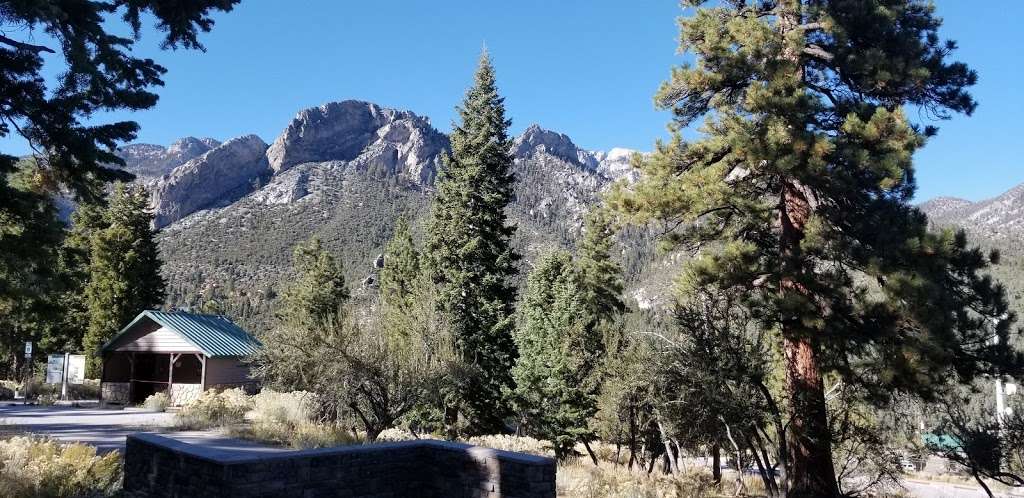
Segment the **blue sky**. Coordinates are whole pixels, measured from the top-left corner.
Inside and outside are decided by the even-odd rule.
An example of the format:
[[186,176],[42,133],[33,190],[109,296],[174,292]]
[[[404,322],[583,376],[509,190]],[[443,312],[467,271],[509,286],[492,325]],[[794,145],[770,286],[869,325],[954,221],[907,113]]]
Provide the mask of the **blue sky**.
[[[362,99],[428,116],[437,128],[448,131],[457,104],[469,83],[480,48],[485,43],[493,57],[515,133],[532,123],[568,134],[579,146],[594,150],[619,146],[649,151],[655,138],[664,137],[668,115],[653,108],[652,95],[673,64],[683,60],[676,52],[676,18],[683,12],[673,0],[518,0],[514,2],[393,0],[376,2],[244,0],[231,14],[218,16],[214,31],[202,37],[208,53],[158,51],[155,33],[145,32],[137,50],[169,68],[159,105],[153,110],[115,117],[137,120],[142,126],[138,141],[165,144],[187,134],[223,139],[254,132],[270,143],[300,109],[335,100]],[[945,194],[975,200],[995,196],[1024,180],[1024,162],[1013,145],[1021,143],[1019,119],[1024,112],[1024,96],[1019,88],[1024,71],[1024,44],[1018,37],[1019,20],[1024,18],[1024,2],[1009,0],[987,2],[936,0],[939,12],[947,21],[942,34],[961,43],[957,57],[977,68],[982,79],[973,92],[981,104],[974,116],[941,123],[941,131],[917,157],[919,200]],[[24,145],[8,138],[0,143],[7,152],[26,153]]]

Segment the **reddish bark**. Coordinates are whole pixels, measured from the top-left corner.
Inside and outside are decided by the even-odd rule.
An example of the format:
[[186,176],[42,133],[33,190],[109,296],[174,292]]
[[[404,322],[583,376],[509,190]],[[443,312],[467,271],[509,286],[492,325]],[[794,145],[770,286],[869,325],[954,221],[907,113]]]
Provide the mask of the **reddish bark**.
[[[789,466],[786,478],[789,498],[811,498],[834,497],[839,495],[833,463],[823,384],[814,343],[812,339],[814,331],[806,329],[799,310],[786,310],[782,320],[783,349],[786,369],[786,386],[789,397],[790,427],[786,434]],[[805,190],[792,181],[784,185],[781,202],[781,225],[780,248],[783,268],[779,294],[786,303],[813,301],[813,297],[799,278],[805,271],[800,248],[806,223],[811,215],[811,207]]]

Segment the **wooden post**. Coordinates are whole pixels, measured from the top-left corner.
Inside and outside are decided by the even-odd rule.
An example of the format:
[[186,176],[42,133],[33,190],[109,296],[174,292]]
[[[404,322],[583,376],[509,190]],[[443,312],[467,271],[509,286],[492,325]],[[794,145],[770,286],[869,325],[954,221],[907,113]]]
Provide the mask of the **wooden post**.
[[168,383],[166,392],[168,397],[169,402],[174,406],[173,394],[172,390],[173,382],[173,375],[174,363],[179,356],[179,354],[169,353],[169,362]]
[[206,389],[206,357],[202,354],[196,353],[195,355],[201,363],[200,393],[204,392]]
[[131,352],[129,356],[130,368],[129,379],[129,383],[128,398],[126,401],[126,405],[131,402],[134,396],[134,391],[135,377],[134,379],[135,368],[136,352]]
[[103,385],[105,381],[106,377],[106,371],[107,357],[113,357],[114,353],[104,354],[101,352],[100,356],[101,364],[101,368],[100,387],[99,400],[102,407],[103,401]]

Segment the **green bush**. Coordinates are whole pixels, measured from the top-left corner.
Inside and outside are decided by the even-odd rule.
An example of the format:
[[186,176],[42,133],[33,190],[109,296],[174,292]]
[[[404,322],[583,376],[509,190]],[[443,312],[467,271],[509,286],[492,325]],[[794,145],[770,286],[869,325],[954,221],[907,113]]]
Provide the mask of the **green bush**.
[[147,397],[144,401],[142,405],[146,409],[160,412],[164,412],[170,404],[170,398],[165,392],[159,392]]
[[58,498],[114,496],[120,489],[122,477],[122,461],[117,451],[99,457],[94,447],[78,443],[64,444],[48,439],[33,437],[14,437],[0,442],[0,496],[33,498],[37,497]]
[[83,384],[68,384],[68,398],[72,400],[98,400],[100,396],[100,383],[98,379],[85,379]]
[[6,386],[0,385],[0,400],[13,400],[15,392],[14,390]]

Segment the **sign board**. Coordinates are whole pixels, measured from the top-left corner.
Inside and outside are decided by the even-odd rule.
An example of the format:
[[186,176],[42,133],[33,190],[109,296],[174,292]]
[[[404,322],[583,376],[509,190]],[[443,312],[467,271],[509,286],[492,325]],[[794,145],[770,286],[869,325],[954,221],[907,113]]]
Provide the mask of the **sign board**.
[[64,370],[64,366],[65,354],[50,354],[47,361],[45,382],[49,384],[60,384],[63,382]]
[[26,358],[31,358],[32,354],[32,342],[29,341],[25,343],[24,356]]
[[68,355],[67,376],[67,382],[71,384],[83,384],[85,379],[86,361],[85,355]]

